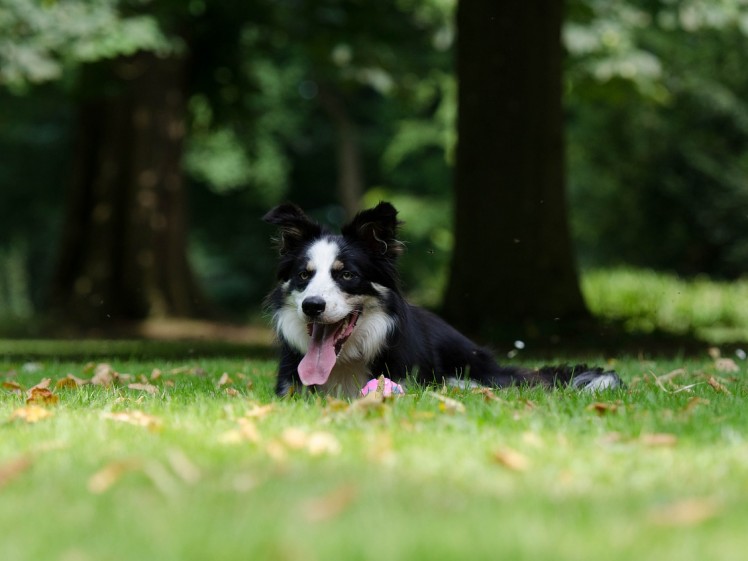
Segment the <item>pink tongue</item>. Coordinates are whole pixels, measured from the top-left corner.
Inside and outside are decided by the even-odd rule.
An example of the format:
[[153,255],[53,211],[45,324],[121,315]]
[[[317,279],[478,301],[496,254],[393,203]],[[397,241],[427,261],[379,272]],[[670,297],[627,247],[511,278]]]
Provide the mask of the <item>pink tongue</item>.
[[307,386],[324,384],[328,379],[336,361],[335,342],[335,334],[339,324],[330,325],[314,323],[312,327],[312,333],[307,353],[298,365],[298,373],[303,384]]

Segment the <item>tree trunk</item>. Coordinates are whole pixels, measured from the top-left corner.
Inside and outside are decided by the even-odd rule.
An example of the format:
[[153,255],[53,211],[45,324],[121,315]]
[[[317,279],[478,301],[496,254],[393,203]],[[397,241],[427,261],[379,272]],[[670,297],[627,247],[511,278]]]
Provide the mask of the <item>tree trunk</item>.
[[187,203],[180,163],[185,132],[185,59],[176,57],[160,58],[150,52],[104,63],[92,72],[104,72],[93,83],[107,92],[81,104],[75,150],[75,168],[70,191],[59,260],[52,288],[52,308],[71,322],[93,324],[158,317],[201,315],[207,311],[207,305],[196,285],[186,257]]
[[448,319],[473,334],[526,336],[546,328],[565,327],[589,316],[580,291],[568,225],[566,204],[561,80],[562,50],[560,37],[563,9],[562,2],[473,0],[461,0],[457,10],[458,138],[455,184],[455,248],[444,308]]
[[320,102],[333,123],[337,136],[336,156],[338,172],[338,181],[337,188],[339,200],[345,211],[347,219],[351,219],[359,211],[364,191],[364,182],[362,165],[361,149],[356,124],[347,109],[341,94],[331,86],[323,85],[320,89]]

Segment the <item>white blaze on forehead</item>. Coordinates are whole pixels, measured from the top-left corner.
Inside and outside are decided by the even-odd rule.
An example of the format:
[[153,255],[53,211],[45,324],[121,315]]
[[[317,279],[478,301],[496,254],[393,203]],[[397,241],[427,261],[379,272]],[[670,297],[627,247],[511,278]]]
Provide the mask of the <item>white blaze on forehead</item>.
[[353,304],[350,300],[351,296],[344,294],[332,276],[331,271],[335,269],[340,269],[342,264],[338,259],[340,248],[334,241],[323,239],[314,243],[308,250],[306,267],[312,274],[311,280],[299,296],[298,303],[300,313],[303,313],[301,306],[305,298],[312,297],[322,298],[325,302],[325,310],[320,319],[324,322],[338,322],[353,311]]
[[307,269],[311,271],[324,272],[329,273],[338,256],[339,248],[337,244],[329,240],[322,239],[316,242],[308,249],[307,254],[308,261],[307,264]]

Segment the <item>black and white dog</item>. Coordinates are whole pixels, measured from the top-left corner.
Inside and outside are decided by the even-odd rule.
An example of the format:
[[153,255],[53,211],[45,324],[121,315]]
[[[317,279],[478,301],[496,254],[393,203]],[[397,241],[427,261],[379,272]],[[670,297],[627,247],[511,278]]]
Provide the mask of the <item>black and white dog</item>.
[[279,205],[264,216],[264,220],[278,227],[280,258],[278,272],[279,285],[267,297],[281,349],[276,391],[278,395],[285,395],[302,384],[326,393],[355,396],[369,379],[383,375],[398,382],[408,375],[422,383],[472,384],[503,387],[513,385],[569,386],[592,391],[623,386],[616,373],[586,366],[550,366],[534,369],[498,365],[488,351],[474,343],[434,314],[406,302],[400,290],[396,261],[403,248],[397,237],[398,223],[396,210],[390,203],[382,202],[374,208],[362,211],[337,236],[310,219],[294,204]]

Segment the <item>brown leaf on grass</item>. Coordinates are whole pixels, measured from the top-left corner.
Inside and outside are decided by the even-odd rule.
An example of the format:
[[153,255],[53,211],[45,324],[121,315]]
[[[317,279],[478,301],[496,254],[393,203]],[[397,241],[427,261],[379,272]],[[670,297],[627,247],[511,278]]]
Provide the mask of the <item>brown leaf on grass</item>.
[[10,420],[21,420],[27,423],[32,424],[52,416],[54,415],[52,411],[35,403],[32,403],[17,409],[12,412],[10,416]]
[[440,411],[453,414],[457,413],[464,414],[466,411],[464,404],[454,399],[437,393],[432,391],[430,391],[425,394],[439,401],[439,407]]
[[732,373],[739,372],[740,368],[734,360],[729,358],[719,358],[715,360],[715,368],[720,372]]
[[238,391],[235,388],[229,387],[224,389],[227,396],[233,397],[237,397],[240,395]]
[[106,363],[101,363],[94,366],[93,370],[94,374],[90,382],[91,384],[106,387],[110,387],[119,381],[120,375],[112,367],[112,366]]
[[723,393],[731,396],[731,392],[721,383],[713,376],[710,376],[707,380],[707,382],[713,389],[719,393]]
[[493,452],[492,457],[493,461],[502,466],[512,471],[521,472],[526,471],[530,465],[529,459],[521,453],[515,450],[508,448],[503,448]]
[[650,434],[644,434],[640,436],[639,441],[646,446],[655,447],[668,447],[675,446],[678,440],[676,435],[668,433],[652,433]]
[[346,412],[350,409],[351,405],[349,401],[332,397],[327,397],[325,401],[325,406],[322,412],[325,416],[338,413],[342,413]]
[[61,389],[66,388],[71,389],[75,389],[81,386],[86,385],[91,383],[90,380],[86,380],[75,376],[69,373],[66,377],[58,380],[55,385],[55,389]]
[[143,427],[153,430],[159,429],[162,425],[162,421],[158,418],[138,410],[127,412],[116,412],[118,413],[106,412],[102,413],[101,417],[104,419],[120,422]]
[[671,381],[680,376],[687,374],[687,370],[684,368],[679,368],[659,376],[655,376],[656,380],[662,383]]
[[152,384],[136,383],[130,383],[127,387],[132,390],[140,391],[144,391],[152,395],[158,393],[158,388]]
[[499,402],[503,402],[503,400],[497,396],[493,390],[487,387],[480,387],[472,389],[472,394],[479,394],[483,395],[485,402],[492,402],[496,401]]
[[232,379],[227,372],[224,372],[220,378],[217,383],[218,388],[229,385],[233,385],[233,381]]
[[721,356],[721,352],[719,348],[715,347],[709,347],[707,351],[710,357],[715,360],[719,359]]
[[0,488],[6,485],[31,467],[32,463],[32,459],[28,456],[24,455],[4,463],[0,464]]
[[323,522],[338,517],[351,505],[358,495],[358,489],[354,486],[349,484],[345,484],[325,495],[312,499],[307,500],[303,502],[301,508],[303,516],[308,522]]
[[199,468],[180,450],[172,449],[167,454],[167,458],[172,469],[181,480],[188,484],[193,485],[199,482],[202,476]]
[[237,420],[239,427],[228,431],[219,436],[218,441],[225,444],[236,444],[246,442],[259,443],[261,440],[261,436],[253,420],[246,418],[241,418]]
[[248,418],[252,418],[259,419],[266,417],[276,409],[275,404],[267,404],[265,405],[253,404],[251,409],[246,412],[244,416]]
[[596,402],[587,406],[586,410],[594,412],[600,415],[615,413],[618,409],[618,405],[614,403],[602,402]]
[[711,401],[695,396],[689,400],[684,409],[685,412],[688,413],[692,412],[694,409],[700,405],[708,405]]
[[171,369],[164,373],[172,376],[185,374],[190,376],[203,377],[207,375],[206,371],[202,367],[186,366]]
[[43,405],[54,405],[59,401],[59,397],[53,394],[49,387],[51,383],[51,378],[45,378],[26,392],[26,403],[29,404],[33,403]]
[[716,500],[708,498],[691,498],[674,502],[670,504],[653,509],[650,513],[650,519],[656,524],[668,526],[691,526],[699,524],[716,516],[720,510],[720,506]]
[[336,437],[330,433],[319,431],[307,432],[306,430],[295,427],[289,427],[282,432],[281,441],[289,448],[296,450],[305,449],[311,456],[330,455],[336,455],[340,453],[342,448]]
[[536,432],[527,431],[522,434],[522,438],[523,442],[535,448],[542,448],[546,445],[543,440]]
[[623,440],[623,436],[619,432],[613,431],[614,432],[609,432],[601,436],[598,442],[602,445],[607,445],[618,444]]
[[105,466],[91,476],[88,481],[87,487],[90,492],[96,494],[100,494],[106,491],[113,485],[120,480],[123,475],[142,467],[142,462],[135,459],[129,459],[127,460],[121,460],[113,462]]
[[19,383],[15,382],[16,381],[5,380],[0,385],[5,389],[9,391],[14,394],[20,395],[23,391]]

